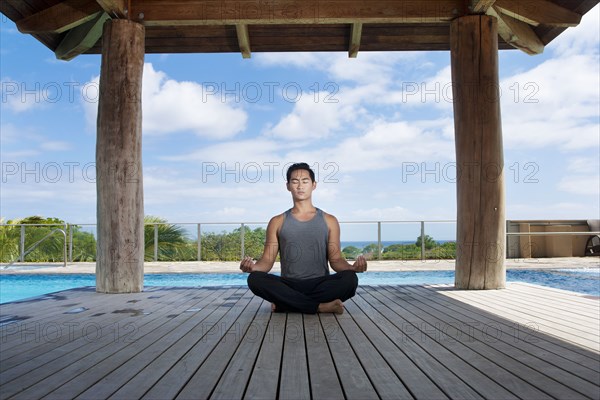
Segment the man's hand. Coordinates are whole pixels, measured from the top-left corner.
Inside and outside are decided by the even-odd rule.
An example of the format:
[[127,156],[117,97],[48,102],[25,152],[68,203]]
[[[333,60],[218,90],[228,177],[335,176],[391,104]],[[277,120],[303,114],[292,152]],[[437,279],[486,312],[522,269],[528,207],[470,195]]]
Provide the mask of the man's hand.
[[248,256],[247,256],[241,261],[240,266],[240,268],[242,272],[248,273],[253,272],[255,263],[252,257]]
[[358,273],[367,271],[367,262],[364,256],[360,254],[352,265],[352,270],[353,270]]

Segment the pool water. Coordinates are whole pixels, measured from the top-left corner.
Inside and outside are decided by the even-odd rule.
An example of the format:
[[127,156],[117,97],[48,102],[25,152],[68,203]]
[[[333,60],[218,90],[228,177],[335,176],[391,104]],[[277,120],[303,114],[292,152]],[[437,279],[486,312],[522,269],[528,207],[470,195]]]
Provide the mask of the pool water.
[[[64,274],[46,275],[0,275],[0,303],[4,303],[78,287],[95,286],[95,276],[91,274],[68,275]],[[507,282],[523,282],[547,286],[596,296],[600,296],[600,268],[587,268],[583,269],[525,270],[507,270]],[[208,287],[215,286],[246,285],[247,274],[146,274],[144,280],[144,286]],[[418,271],[416,272],[370,272],[359,275],[359,283],[365,285],[454,284],[454,271]]]

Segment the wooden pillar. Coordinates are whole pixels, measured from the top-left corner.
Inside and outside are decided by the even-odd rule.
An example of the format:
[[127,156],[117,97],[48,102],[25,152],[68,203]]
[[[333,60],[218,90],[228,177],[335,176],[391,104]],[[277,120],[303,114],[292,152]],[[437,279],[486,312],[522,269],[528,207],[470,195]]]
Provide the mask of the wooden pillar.
[[96,291],[104,293],[124,293],[139,292],[143,290],[144,232],[143,192],[141,147],[142,143],[142,116],[141,97],[145,44],[144,27],[137,23],[125,20],[109,20],[104,24],[103,31],[101,75],[97,128],[96,160],[97,174],[97,223],[98,229],[96,273]]
[[496,18],[484,15],[470,15],[455,19],[451,25],[451,61],[453,89],[457,175],[457,251],[455,275],[455,286],[459,289],[491,289],[504,288],[506,278],[505,263],[505,211],[502,137],[500,111],[500,97],[498,71],[498,36]]

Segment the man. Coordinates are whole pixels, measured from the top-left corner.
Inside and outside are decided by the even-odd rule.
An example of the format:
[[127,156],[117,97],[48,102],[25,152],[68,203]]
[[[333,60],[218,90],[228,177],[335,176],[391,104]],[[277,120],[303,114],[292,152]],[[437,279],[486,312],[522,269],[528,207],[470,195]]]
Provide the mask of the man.
[[[340,247],[340,227],[336,218],[315,207],[312,202],[312,193],[316,188],[315,174],[307,163],[299,163],[291,165],[286,173],[287,181],[287,190],[291,192],[294,207],[268,221],[265,246],[262,257],[255,263],[251,257],[246,257],[241,261],[240,270],[249,273],[248,285],[254,294],[272,303],[272,310],[279,312],[300,312],[304,313],[331,312],[340,314],[344,312],[343,302],[355,295],[358,282],[356,273],[367,271],[367,262],[361,254],[353,264],[348,263],[343,256]],[[272,269],[278,253],[280,253],[281,269],[281,276],[267,273]],[[329,274],[329,264],[336,274]]]

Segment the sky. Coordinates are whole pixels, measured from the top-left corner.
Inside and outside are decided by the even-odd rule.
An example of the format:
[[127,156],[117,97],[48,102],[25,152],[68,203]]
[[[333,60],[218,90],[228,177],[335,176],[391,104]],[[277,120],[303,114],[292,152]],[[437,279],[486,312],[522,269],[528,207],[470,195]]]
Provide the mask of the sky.
[[[285,168],[293,162],[308,162],[315,170],[318,183],[312,198],[316,206],[336,216],[340,222],[381,221],[451,221],[456,219],[456,175],[449,51],[439,52],[359,52],[357,59],[349,59],[346,53],[253,53],[249,60],[238,54],[146,55],[143,82],[143,178],[145,215],[158,216],[174,223],[264,222],[291,206],[291,198],[285,187]],[[584,17],[579,27],[570,28],[546,47],[542,55],[530,56],[518,50],[500,51],[499,62],[507,219],[600,219],[600,13],[598,5]],[[100,55],[82,55],[69,62],[56,60],[53,53],[32,37],[18,32],[14,24],[1,14],[0,35],[0,153],[1,169],[0,215],[5,221],[35,215],[59,218],[75,225],[96,223],[95,146]],[[376,234],[376,224],[347,224],[346,240],[361,240]],[[435,238],[452,240],[455,224],[426,223]],[[411,232],[419,231],[419,224],[409,223]]]

